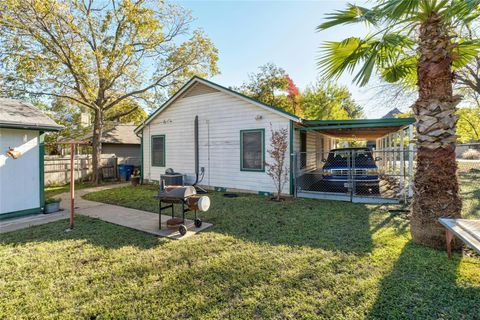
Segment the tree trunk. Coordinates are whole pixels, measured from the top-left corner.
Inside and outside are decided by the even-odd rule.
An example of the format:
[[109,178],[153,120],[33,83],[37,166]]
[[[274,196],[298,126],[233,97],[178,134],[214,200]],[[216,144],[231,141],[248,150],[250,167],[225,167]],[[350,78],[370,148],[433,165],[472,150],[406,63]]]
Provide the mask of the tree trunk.
[[412,206],[411,227],[411,234],[414,241],[418,243],[437,248],[445,248],[446,243],[444,229],[438,222],[438,218],[443,217],[460,218],[462,204],[459,195],[458,179],[456,174],[457,168],[455,156],[456,132],[456,106],[461,98],[453,96],[452,85],[453,79],[451,67],[452,60],[451,55],[453,46],[444,23],[439,16],[433,14],[420,26],[419,41],[420,57],[417,70],[418,75],[419,97],[413,108],[416,120],[417,138],[417,167],[414,179],[414,197]]
[[92,168],[93,166],[92,182],[97,186],[101,181],[101,176],[100,165],[102,149],[101,138],[103,130],[103,112],[100,110],[96,110],[94,117],[94,124],[92,142],[93,151],[92,152]]

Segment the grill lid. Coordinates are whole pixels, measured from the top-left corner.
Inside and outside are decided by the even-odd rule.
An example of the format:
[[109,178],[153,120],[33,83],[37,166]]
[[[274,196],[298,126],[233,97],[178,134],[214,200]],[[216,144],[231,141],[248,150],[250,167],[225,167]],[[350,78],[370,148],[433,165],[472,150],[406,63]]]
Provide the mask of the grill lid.
[[159,197],[161,198],[180,199],[184,199],[191,196],[196,194],[196,189],[192,186],[166,186],[163,192],[160,192]]

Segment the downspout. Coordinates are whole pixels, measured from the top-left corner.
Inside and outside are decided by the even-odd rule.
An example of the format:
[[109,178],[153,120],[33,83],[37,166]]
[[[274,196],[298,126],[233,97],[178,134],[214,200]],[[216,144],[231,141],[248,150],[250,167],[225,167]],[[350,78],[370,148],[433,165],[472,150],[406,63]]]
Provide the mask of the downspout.
[[195,173],[196,179],[194,184],[192,185],[195,186],[199,181],[199,140],[198,115],[195,116],[194,125],[194,153],[195,169]]
[[294,172],[293,170],[294,162],[293,143],[293,135],[294,127],[293,122],[294,121],[290,120],[289,133],[289,143],[290,163],[290,191],[290,195],[294,196],[294,185],[293,181],[294,181],[293,176]]

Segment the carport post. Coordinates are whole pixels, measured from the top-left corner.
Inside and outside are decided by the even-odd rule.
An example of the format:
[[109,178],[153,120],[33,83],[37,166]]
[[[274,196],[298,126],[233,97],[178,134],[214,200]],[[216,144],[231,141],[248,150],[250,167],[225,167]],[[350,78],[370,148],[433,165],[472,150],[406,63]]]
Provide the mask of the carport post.
[[404,186],[404,176],[405,172],[404,167],[404,128],[402,128],[400,132],[400,144],[399,148],[400,156],[400,191],[404,194],[403,190]]
[[397,173],[396,172],[397,160],[397,155],[396,153],[397,149],[395,143],[395,141],[397,137],[398,133],[392,133],[392,155],[393,165],[393,174]]
[[408,171],[409,186],[408,189],[408,196],[410,199],[413,195],[413,159],[414,153],[413,155],[414,150],[413,131],[413,125],[409,125],[408,130],[409,137],[409,141],[408,154],[409,152],[408,159],[409,164]]
[[392,145],[392,141],[391,134],[390,132],[387,136],[387,152],[388,150],[387,157],[387,162],[388,170],[391,171],[392,167],[392,162],[391,164],[392,159],[391,157]]
[[73,144],[70,144],[70,229],[74,228],[74,186],[75,179],[74,175],[75,173],[74,166],[74,162],[75,144],[71,143]]

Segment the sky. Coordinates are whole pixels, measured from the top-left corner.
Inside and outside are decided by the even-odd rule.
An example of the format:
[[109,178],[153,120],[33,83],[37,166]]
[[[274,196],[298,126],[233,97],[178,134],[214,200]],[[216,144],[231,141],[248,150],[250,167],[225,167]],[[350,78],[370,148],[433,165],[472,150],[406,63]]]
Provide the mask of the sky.
[[[221,74],[210,79],[224,86],[238,86],[248,79],[248,73],[258,72],[258,67],[268,62],[272,62],[286,71],[301,90],[315,82],[319,74],[316,62],[320,55],[319,47],[322,41],[341,40],[350,36],[362,36],[368,33],[367,27],[359,25],[342,26],[318,32],[314,29],[323,21],[324,14],[345,8],[347,1],[333,1],[329,0],[305,1],[209,1],[194,0],[186,1],[178,0],[177,3],[191,10],[195,18],[194,27],[202,28],[212,40],[219,52],[219,59],[218,64]],[[372,88],[359,88],[351,83],[352,75],[346,74],[339,79],[339,83],[347,85],[357,102],[363,106],[366,114],[370,118],[381,117],[389,111],[391,107],[371,103],[372,93]],[[361,5],[369,6],[363,1],[348,1]]]

